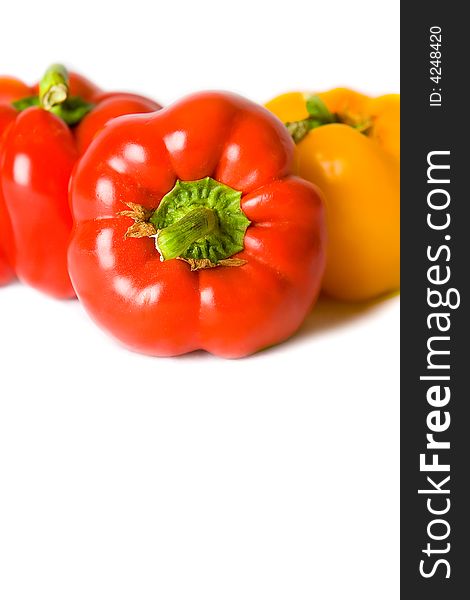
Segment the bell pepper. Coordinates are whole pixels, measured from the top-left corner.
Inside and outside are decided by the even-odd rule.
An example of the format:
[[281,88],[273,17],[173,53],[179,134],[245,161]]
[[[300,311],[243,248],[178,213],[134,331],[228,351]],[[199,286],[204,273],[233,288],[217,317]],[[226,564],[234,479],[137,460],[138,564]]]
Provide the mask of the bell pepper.
[[59,298],[71,297],[75,295],[67,270],[67,248],[72,226],[68,197],[69,179],[75,164],[96,134],[111,118],[130,113],[140,113],[158,110],[160,106],[151,100],[134,94],[115,92],[106,94],[82,76],[67,72],[61,65],[54,65],[48,70],[38,86],[30,87],[15,78],[0,77],[0,240],[0,283],[5,283],[16,274],[20,280],[46,293]]
[[399,204],[400,194],[399,95],[392,94],[374,98],[346,89],[339,88],[315,96],[296,92],[282,95],[269,102],[266,106],[285,123],[296,143],[296,174],[320,186],[325,198],[328,237],[326,270],[323,282],[323,291],[330,296],[344,301],[364,301],[395,290],[399,287]]
[[157,356],[177,355],[199,349],[230,358],[247,355],[289,337],[300,325],[318,294],[324,263],[324,227],[322,203],[316,187],[290,174],[294,145],[285,127],[267,110],[243,98],[228,93],[206,92],[190,96],[154,114],[124,117],[107,125],[80,161],[71,182],[71,199],[75,225],[69,250],[69,270],[77,295],[94,320],[130,349]]

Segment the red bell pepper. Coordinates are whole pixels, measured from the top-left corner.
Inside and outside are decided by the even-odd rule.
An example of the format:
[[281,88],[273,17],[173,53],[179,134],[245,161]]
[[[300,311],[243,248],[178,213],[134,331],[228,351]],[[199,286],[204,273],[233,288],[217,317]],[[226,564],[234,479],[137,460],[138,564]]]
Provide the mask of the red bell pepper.
[[75,296],[68,273],[66,257],[72,222],[68,198],[69,178],[76,162],[98,132],[111,118],[126,114],[156,111],[161,107],[147,98],[127,93],[104,93],[86,79],[74,73],[68,74],[62,66],[56,64],[48,70],[38,86],[30,87],[15,78],[0,77],[0,283],[5,283],[16,274],[20,280],[42,291],[59,298]]
[[69,271],[78,296],[95,321],[129,348],[152,355],[169,356],[200,349],[225,357],[242,357],[287,338],[298,328],[317,296],[324,267],[325,230],[322,203],[315,186],[290,174],[294,145],[284,125],[266,109],[236,95],[212,92],[196,94],[154,114],[124,117],[107,125],[80,161],[71,182],[71,199],[75,225],[69,250]]

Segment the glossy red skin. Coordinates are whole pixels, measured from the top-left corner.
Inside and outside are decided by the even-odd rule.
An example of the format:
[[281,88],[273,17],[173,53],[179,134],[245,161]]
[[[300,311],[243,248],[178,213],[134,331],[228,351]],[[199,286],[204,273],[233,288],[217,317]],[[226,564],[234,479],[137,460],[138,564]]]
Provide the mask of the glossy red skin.
[[[4,285],[15,278],[13,266],[13,258],[12,247],[13,249],[12,233],[10,221],[3,198],[1,186],[0,187],[0,285]],[[16,111],[10,106],[0,104],[0,149],[3,137],[8,126],[13,122],[16,117]],[[1,152],[0,154],[0,162],[1,160]]]
[[10,103],[23,97],[37,94],[37,86],[29,87],[14,78],[0,78],[0,240],[0,284],[8,282],[16,274],[20,280],[54,297],[67,298],[75,295],[67,270],[67,250],[72,224],[68,195],[69,182],[72,171],[78,159],[100,129],[111,119],[124,114],[156,111],[161,107],[151,100],[137,95],[117,92],[106,94],[82,76],[72,73],[70,77],[70,95],[78,95],[96,105],[77,126],[72,129],[59,118],[37,107],[32,107],[18,113],[11,108]]
[[[72,179],[71,194],[75,226],[69,250],[69,270],[78,296],[93,319],[130,349],[151,355],[172,356],[200,349],[228,358],[245,356],[287,338],[298,328],[318,294],[324,263],[325,228],[322,203],[315,186],[291,175],[293,143],[283,124],[262,107],[233,94],[211,92],[195,94],[155,114],[123,117],[110,123],[91,145],[80,161]],[[199,179],[208,176],[242,192],[241,207],[251,222],[246,233],[244,250],[235,256],[247,260],[245,266],[220,267],[192,272],[185,262],[176,260],[161,261],[152,238],[125,239],[124,235],[132,220],[117,214],[129,200],[153,210],[178,179],[187,181]]]

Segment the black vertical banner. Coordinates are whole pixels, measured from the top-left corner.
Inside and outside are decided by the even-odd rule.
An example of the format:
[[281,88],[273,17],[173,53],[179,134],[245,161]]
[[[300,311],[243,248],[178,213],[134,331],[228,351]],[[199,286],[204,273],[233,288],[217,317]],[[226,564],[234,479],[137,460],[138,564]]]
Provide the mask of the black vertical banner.
[[462,3],[431,0],[421,5],[401,2],[401,107],[401,204],[402,208],[401,241],[402,271],[401,312],[401,596],[404,600],[433,599],[455,600],[469,597],[470,563],[469,537],[470,493],[470,423],[468,406],[470,402],[466,379],[470,376],[470,358],[467,344],[470,316],[467,312],[470,274],[470,192],[464,186],[465,177],[470,176],[470,149],[464,141],[470,137],[470,122],[466,115],[468,37]]

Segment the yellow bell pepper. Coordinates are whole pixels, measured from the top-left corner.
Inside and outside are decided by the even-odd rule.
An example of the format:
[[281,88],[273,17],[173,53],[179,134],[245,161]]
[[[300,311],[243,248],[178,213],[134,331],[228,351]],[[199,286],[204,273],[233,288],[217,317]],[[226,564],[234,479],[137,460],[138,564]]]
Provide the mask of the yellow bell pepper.
[[367,300],[399,288],[399,171],[400,146],[399,95],[394,94],[372,98],[348,89],[339,88],[315,96],[296,92],[281,95],[265,105],[286,124],[296,143],[296,170],[299,176],[316,184],[324,192],[328,230],[327,263],[322,289],[328,296],[347,301]]

